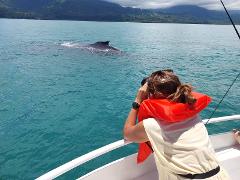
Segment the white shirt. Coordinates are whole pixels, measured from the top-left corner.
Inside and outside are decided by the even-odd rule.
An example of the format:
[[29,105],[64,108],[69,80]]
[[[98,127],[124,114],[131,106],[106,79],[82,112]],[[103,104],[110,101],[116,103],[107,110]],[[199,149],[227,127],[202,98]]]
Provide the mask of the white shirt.
[[[174,123],[167,123],[163,121],[150,118],[143,121],[144,128],[154,151],[154,155],[159,175],[159,180],[166,180],[185,179],[180,176],[176,174],[195,174],[204,173],[211,170],[215,168],[219,165],[213,148],[209,138],[208,133],[206,129],[198,115],[193,118],[189,119],[182,122]],[[228,180],[229,178],[222,168],[221,172],[207,180],[211,180],[216,179],[221,180]]]

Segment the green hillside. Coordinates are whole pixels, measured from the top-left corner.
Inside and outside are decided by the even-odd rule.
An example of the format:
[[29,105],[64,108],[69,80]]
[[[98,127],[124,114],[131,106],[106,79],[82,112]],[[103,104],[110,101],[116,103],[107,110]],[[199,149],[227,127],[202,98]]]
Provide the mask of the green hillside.
[[[71,20],[94,21],[121,21],[144,22],[171,23],[196,23],[219,24],[228,24],[229,22],[224,12],[216,11],[212,11],[196,6],[184,5],[186,6],[177,6],[165,9],[158,9],[152,10],[132,8],[126,8],[114,3],[107,2],[102,0],[0,0],[0,18],[15,18],[38,19],[48,19]],[[233,13],[233,17],[236,23],[240,24],[240,15],[239,10]]]

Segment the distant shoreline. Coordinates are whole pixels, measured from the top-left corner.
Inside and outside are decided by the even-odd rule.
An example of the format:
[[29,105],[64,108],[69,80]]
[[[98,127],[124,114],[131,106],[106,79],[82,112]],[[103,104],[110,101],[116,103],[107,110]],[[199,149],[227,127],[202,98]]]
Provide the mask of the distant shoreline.
[[[231,23],[224,11],[211,10],[195,5],[189,5],[185,4],[173,6],[167,8],[153,9],[144,9],[127,7],[123,7],[119,4],[106,1],[92,0],[69,0],[59,1],[53,0],[39,1],[25,0],[22,3],[12,0],[1,1],[0,6],[0,18],[19,19],[48,20],[82,21],[105,22],[124,22],[147,23],[164,23],[187,24],[203,24],[226,25],[230,25]],[[240,10],[230,11],[229,12],[235,24],[240,25]]]
[[[82,20],[66,19],[48,19],[26,18],[12,18],[0,17],[0,19],[18,20],[31,20],[48,21],[69,21],[86,22],[102,22],[117,23],[121,22],[126,23],[134,23],[151,24],[181,24],[204,25],[231,25],[231,23],[208,23],[188,22],[162,22],[146,21],[110,21],[102,20],[104,21],[88,20]],[[240,23],[234,23],[238,26],[240,25]]]

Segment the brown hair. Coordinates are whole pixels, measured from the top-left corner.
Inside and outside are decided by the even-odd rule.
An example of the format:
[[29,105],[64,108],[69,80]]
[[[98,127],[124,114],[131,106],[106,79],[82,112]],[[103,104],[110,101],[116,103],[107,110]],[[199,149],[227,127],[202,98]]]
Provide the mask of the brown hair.
[[163,71],[157,71],[151,74],[151,75],[148,79],[148,92],[152,94],[154,98],[166,98],[173,102],[186,103],[191,105],[195,103],[196,99],[192,96],[192,86],[187,84],[182,84],[179,79],[173,72],[169,71]]

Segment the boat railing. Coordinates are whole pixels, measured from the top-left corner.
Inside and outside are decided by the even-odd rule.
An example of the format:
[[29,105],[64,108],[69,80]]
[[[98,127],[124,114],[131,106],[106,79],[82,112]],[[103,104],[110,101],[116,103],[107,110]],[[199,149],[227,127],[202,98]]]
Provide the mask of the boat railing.
[[[119,148],[125,146],[129,144],[131,144],[132,143],[127,141],[123,139],[107,145],[95,150],[90,152],[62,165],[37,178],[37,180],[46,180],[53,179],[75,168],[85,163],[102,155]],[[216,123],[220,122],[236,120],[240,120],[240,115],[234,115],[230,116],[227,116],[215,118],[213,118],[207,123]],[[209,120],[207,119],[206,119],[202,121],[205,123]]]

